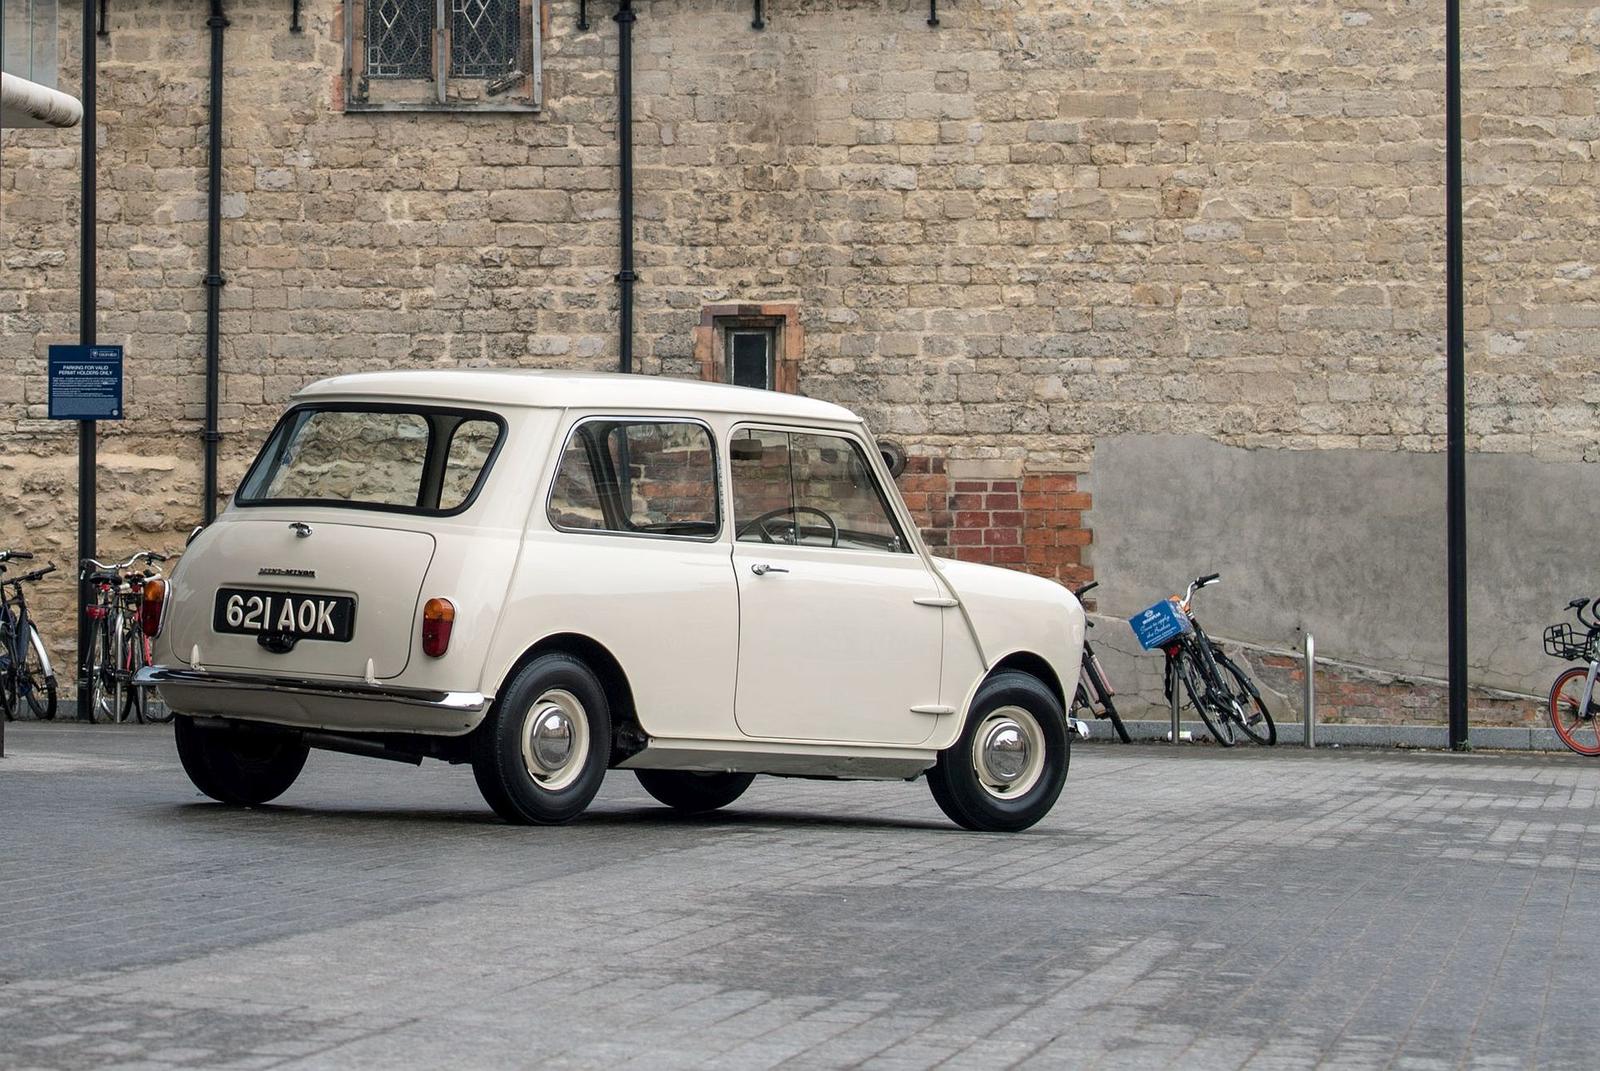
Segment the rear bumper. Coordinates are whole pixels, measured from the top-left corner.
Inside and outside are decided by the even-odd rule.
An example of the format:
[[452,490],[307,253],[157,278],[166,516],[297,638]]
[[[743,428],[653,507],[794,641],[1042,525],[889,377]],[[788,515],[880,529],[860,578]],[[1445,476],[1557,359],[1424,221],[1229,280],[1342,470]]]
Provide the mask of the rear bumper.
[[153,665],[140,670],[133,683],[156,688],[171,710],[182,714],[220,716],[298,727],[358,732],[405,732],[435,735],[461,735],[478,726],[491,702],[482,693],[431,690],[355,682],[213,671]]

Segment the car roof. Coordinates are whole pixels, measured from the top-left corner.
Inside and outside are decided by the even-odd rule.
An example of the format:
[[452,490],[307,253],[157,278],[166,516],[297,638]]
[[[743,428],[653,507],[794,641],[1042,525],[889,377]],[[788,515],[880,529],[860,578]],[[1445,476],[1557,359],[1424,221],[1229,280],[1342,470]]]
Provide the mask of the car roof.
[[513,369],[418,369],[348,374],[312,382],[296,393],[295,400],[351,397],[464,402],[496,406],[599,409],[703,411],[856,423],[860,418],[842,406],[793,394],[653,375]]

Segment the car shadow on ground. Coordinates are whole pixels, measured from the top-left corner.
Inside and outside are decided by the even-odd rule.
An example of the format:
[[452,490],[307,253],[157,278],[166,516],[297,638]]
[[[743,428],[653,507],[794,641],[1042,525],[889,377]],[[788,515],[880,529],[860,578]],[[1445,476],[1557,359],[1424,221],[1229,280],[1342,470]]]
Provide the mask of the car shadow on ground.
[[705,830],[771,827],[802,829],[906,830],[951,833],[965,832],[944,820],[818,812],[732,809],[701,815],[682,814],[661,806],[641,805],[596,806],[565,826],[515,826],[502,820],[491,811],[452,808],[307,806],[290,803],[238,807],[198,801],[149,807],[146,813],[158,818],[171,818],[190,823],[236,828],[241,819],[266,820],[277,818],[299,822],[308,819],[351,823],[414,824],[472,827],[499,826],[511,833],[516,830],[649,829],[701,829]]

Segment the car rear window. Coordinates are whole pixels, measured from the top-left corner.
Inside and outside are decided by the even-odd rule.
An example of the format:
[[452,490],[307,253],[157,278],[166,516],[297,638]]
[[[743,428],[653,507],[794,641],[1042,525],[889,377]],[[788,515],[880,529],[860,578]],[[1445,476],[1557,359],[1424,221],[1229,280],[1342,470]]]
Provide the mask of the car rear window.
[[504,422],[492,414],[480,411],[425,407],[338,405],[312,405],[293,408],[277,426],[240,486],[235,502],[243,506],[285,504],[332,505],[435,514],[452,514],[468,507],[486,477],[503,435]]

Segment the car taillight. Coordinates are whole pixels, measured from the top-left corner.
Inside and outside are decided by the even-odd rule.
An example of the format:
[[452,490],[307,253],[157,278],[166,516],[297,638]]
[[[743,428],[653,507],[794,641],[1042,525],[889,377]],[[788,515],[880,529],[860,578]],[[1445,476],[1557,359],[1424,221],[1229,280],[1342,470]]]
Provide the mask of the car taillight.
[[422,647],[425,654],[434,657],[442,656],[447,651],[451,635],[456,609],[448,599],[433,598],[428,600],[424,607],[422,629]]
[[148,637],[156,637],[160,630],[167,585],[165,579],[153,578],[146,581],[143,586],[142,600],[140,606],[140,623],[143,633]]

